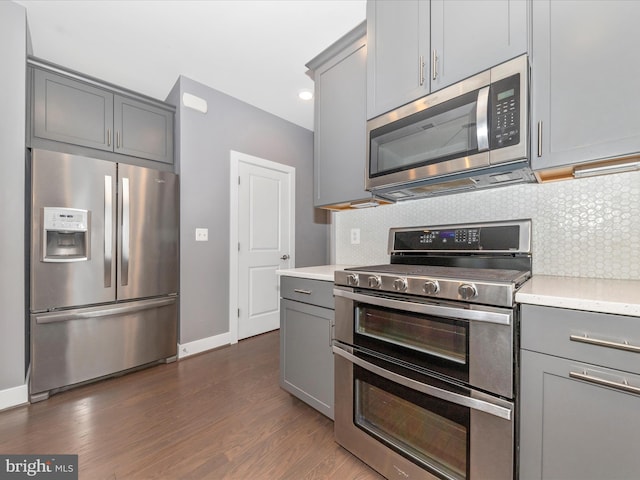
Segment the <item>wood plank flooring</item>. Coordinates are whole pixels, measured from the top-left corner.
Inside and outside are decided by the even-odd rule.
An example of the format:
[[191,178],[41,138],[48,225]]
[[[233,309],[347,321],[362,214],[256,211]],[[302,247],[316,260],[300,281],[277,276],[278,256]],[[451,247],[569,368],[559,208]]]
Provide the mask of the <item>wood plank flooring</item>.
[[281,389],[278,384],[279,368],[279,334],[275,331],[171,364],[159,366],[60,393],[43,402],[0,412],[0,454],[79,454],[79,479],[119,480],[124,479],[250,479],[260,480],[347,479],[374,480],[383,478],[334,442],[332,421]]

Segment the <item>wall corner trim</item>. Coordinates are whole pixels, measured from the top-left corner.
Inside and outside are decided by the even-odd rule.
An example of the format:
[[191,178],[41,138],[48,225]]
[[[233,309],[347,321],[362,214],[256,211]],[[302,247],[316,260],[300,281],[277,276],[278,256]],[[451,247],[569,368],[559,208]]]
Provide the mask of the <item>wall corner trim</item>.
[[191,342],[183,344],[178,344],[178,359],[181,359],[223,346],[230,345],[232,342],[232,337],[230,332],[225,332],[225,333],[201,339]]
[[28,404],[28,384],[23,385],[6,389],[0,391],[0,411],[10,408],[26,404]]

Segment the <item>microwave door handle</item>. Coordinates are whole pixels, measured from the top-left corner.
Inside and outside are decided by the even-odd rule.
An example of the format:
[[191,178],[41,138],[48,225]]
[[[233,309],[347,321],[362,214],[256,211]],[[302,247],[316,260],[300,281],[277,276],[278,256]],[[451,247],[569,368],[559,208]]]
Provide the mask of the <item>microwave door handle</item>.
[[507,420],[511,420],[512,413],[511,409],[497,405],[478,399],[459,394],[423,383],[387,370],[364,360],[354,355],[335,345],[333,345],[333,352],[360,367],[384,378],[392,382],[399,384],[416,391],[468,408],[484,412]]
[[478,92],[476,114],[476,126],[478,150],[481,152],[489,149],[489,134],[488,127],[489,105],[489,98],[490,86],[482,87]]

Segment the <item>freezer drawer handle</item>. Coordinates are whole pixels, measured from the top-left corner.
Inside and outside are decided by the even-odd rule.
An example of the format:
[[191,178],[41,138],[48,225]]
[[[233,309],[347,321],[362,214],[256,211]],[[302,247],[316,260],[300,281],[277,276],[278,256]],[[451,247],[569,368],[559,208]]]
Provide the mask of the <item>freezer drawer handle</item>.
[[55,323],[78,320],[83,320],[118,315],[133,313],[140,311],[166,306],[176,303],[176,297],[170,297],[172,298],[155,299],[136,302],[133,304],[120,305],[115,307],[99,308],[94,308],[84,311],[78,311],[71,313],[68,311],[53,313],[45,313],[33,316],[37,324],[46,324]]
[[112,230],[113,220],[112,213],[113,203],[112,190],[112,177],[105,174],[104,181],[104,287],[107,288],[111,287],[112,254],[113,250],[112,243]]

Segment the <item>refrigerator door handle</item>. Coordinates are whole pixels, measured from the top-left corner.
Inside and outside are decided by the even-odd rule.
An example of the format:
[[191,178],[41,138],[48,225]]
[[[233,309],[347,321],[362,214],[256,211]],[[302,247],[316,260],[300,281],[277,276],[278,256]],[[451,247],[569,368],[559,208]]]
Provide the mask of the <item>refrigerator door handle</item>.
[[167,297],[169,298],[153,299],[140,301],[130,304],[123,304],[112,307],[95,307],[71,312],[65,311],[52,313],[48,312],[32,315],[37,324],[47,324],[104,317],[129,314],[145,310],[171,305],[177,301],[176,297]]
[[112,271],[112,258],[113,247],[112,243],[113,213],[113,198],[112,177],[108,175],[105,175],[104,180],[104,287],[107,288],[111,287]]
[[121,270],[121,286],[128,286],[129,267],[130,243],[130,192],[129,179],[122,177],[122,184],[123,188],[122,197],[122,248],[121,263],[122,261]]

